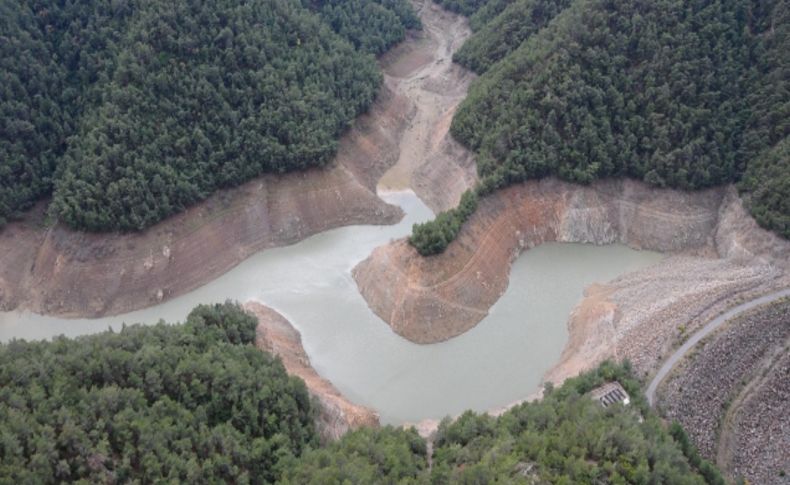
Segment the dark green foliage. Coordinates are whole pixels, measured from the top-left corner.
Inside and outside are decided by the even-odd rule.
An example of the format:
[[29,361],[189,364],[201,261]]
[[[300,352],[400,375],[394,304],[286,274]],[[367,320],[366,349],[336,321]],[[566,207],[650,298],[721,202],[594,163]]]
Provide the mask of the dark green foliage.
[[547,25],[550,21],[571,4],[573,0],[518,0],[506,6],[502,12],[482,24],[482,15],[490,15],[492,6],[501,5],[501,2],[492,2],[475,14],[470,21],[479,25],[479,31],[466,42],[454,55],[453,60],[478,73],[483,73],[494,64],[519,47],[524,41]]
[[295,485],[318,484],[349,484],[398,483],[423,483],[421,478],[426,468],[426,444],[413,429],[406,430],[389,427],[376,430],[362,429],[348,433],[338,442],[321,449],[309,450],[291,464],[284,475],[282,483]]
[[39,483],[70,482],[81,479],[94,483],[158,482],[213,483],[269,482],[277,479],[287,458],[316,443],[311,406],[304,382],[287,376],[280,362],[252,346],[257,321],[233,304],[196,307],[183,325],[130,326],[120,331],[75,339],[58,338],[51,342],[28,343],[17,341],[0,346],[0,483]]
[[420,24],[404,0],[340,0],[303,6],[298,0],[257,0],[246,2],[190,0],[110,2],[106,1],[48,2],[5,2],[0,7],[0,116],[0,223],[30,206],[35,200],[54,191],[51,213],[75,228],[95,230],[136,230],[149,226],[224,187],[237,185],[264,172],[282,173],[326,164],[334,156],[337,138],[374,99],[381,78],[373,57],[404,37],[404,30]]
[[453,135],[480,153],[480,175],[512,183],[553,174],[570,181],[584,183],[606,176],[632,176],[656,185],[693,189],[734,181],[743,160],[739,155],[744,93],[743,68],[751,62],[745,25],[736,0],[687,5],[680,0],[613,2],[598,1],[577,1],[539,35],[532,37],[492,69],[473,88],[453,121]]
[[376,54],[380,54],[384,52],[395,43],[403,39],[406,29],[418,29],[421,25],[420,21],[413,10],[405,2],[397,0],[326,0],[328,1],[309,2],[329,24],[333,30],[351,42],[355,48]]
[[[454,422],[445,420],[439,428],[431,470],[427,469],[426,444],[413,429],[363,429],[347,433],[340,441],[319,448],[312,423],[314,415],[303,381],[287,377],[280,361],[252,346],[257,321],[233,304],[196,307],[183,325],[135,326],[78,339],[57,338],[51,342],[28,343],[16,341],[0,346],[0,483],[50,483],[83,480],[93,483],[162,482],[210,483],[366,484],[371,483],[534,483],[535,477],[542,483],[701,483],[722,484],[718,470],[700,458],[677,423],[667,431],[648,407],[628,367],[605,362],[596,370],[570,380],[556,390],[547,385],[544,400],[519,405],[498,418],[467,412]],[[632,405],[603,408],[586,393],[612,379],[621,382],[632,397]]]
[[441,213],[434,220],[414,225],[409,241],[418,251],[423,256],[438,254],[444,251],[448,244],[454,240],[463,225],[476,210],[478,201],[477,191],[467,190],[462,196],[458,207]]
[[[544,400],[519,405],[497,418],[468,411],[454,421],[447,419],[441,423],[434,445],[433,466],[429,471],[425,465],[425,444],[415,432],[386,428],[376,431],[367,430],[350,433],[338,442],[323,449],[309,451],[289,463],[283,482],[291,484],[389,483],[454,484],[518,483],[587,484],[603,483],[622,484],[721,484],[721,476],[715,467],[699,459],[694,448],[674,426],[668,431],[660,419],[653,414],[641,393],[640,383],[634,380],[629,366],[605,362],[597,369],[570,380],[557,389],[547,386]],[[631,396],[633,402],[629,406],[617,405],[604,408],[587,393],[596,387],[614,380],[621,382]]]
[[468,16],[474,14],[479,9],[486,4],[486,0],[438,0],[437,2],[445,8],[453,12],[459,13]]
[[698,469],[708,484],[715,485],[725,485],[725,481],[716,467],[709,462],[700,457],[698,452],[690,441],[686,432],[678,422],[674,421],[669,428],[669,432],[672,437],[680,447],[684,455],[692,466]]
[[790,134],[790,78],[787,33],[790,16],[787,0],[718,0],[700,3],[680,0],[580,0],[566,1],[517,0],[481,28],[458,53],[458,60],[483,73],[454,117],[451,132],[461,142],[477,153],[481,195],[511,184],[548,176],[585,184],[604,177],[632,177],[656,186],[690,190],[737,182],[752,162],[742,189],[755,192],[750,208],[762,225],[786,235],[788,217],[787,150],[777,145]]
[[748,208],[759,224],[775,231],[786,238],[790,238],[790,138],[786,138],[771,150],[765,152],[750,162],[740,186],[742,190],[748,193],[747,204]]
[[490,0],[482,5],[475,13],[470,16],[469,21],[470,28],[475,32],[481,29],[490,21],[495,18],[504,10],[513,3],[513,0]]
[[0,2],[0,226],[23,210],[28,208],[37,199],[51,190],[51,176],[62,150],[71,120],[63,110],[58,99],[52,97],[63,91],[64,68],[57,64],[42,33],[24,2]]
[[[681,448],[665,429],[659,418],[651,413],[640,392],[639,383],[633,380],[627,368],[604,362],[597,370],[569,380],[561,387],[548,392],[543,400],[517,406],[498,418],[467,412],[454,422],[445,421],[441,424],[435,446],[432,479],[434,483],[537,483],[569,484],[584,483],[643,483],[706,484],[705,473],[687,460]],[[615,405],[605,409],[585,394],[599,385],[617,379],[633,397],[630,406]],[[706,471],[721,479],[715,468],[711,467]],[[640,424],[639,416],[645,416]],[[716,480],[707,483],[721,483]]]
[[754,18],[760,20],[754,28],[760,31],[762,42],[759,46],[758,64],[753,68],[755,82],[747,97],[747,105],[751,109],[744,143],[749,152],[758,152],[758,156],[750,160],[740,185],[741,190],[748,193],[747,204],[751,213],[761,225],[774,231],[786,238],[790,238],[790,54],[787,47],[790,43],[790,3],[786,0],[760,3]]

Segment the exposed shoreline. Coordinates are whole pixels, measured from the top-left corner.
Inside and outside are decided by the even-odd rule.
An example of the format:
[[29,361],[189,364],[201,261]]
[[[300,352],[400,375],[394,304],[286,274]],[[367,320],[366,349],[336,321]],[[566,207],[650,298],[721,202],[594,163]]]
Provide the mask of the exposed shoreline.
[[736,302],[790,286],[790,243],[758,227],[745,211],[734,189],[725,187],[692,193],[652,188],[631,180],[606,180],[584,187],[546,178],[506,189],[484,199],[476,212],[444,254],[423,259],[404,239],[378,248],[353,271],[354,277],[369,306],[399,334],[416,343],[430,343],[445,340],[464,332],[482,320],[507,287],[511,263],[523,251],[547,241],[607,244],[616,242],[667,253],[669,257],[655,265],[591,288],[569,317],[569,339],[559,363],[547,373],[544,380],[557,384],[607,358],[629,358],[642,375],[648,375],[680,338]]
[[[340,141],[337,157],[330,167],[280,176],[264,175],[239,187],[219,192],[202,202],[137,234],[90,234],[73,231],[61,225],[47,228],[43,205],[29,212],[24,220],[10,224],[0,231],[0,311],[20,310],[66,318],[112,316],[156,305],[195,289],[225,273],[251,255],[264,249],[292,244],[317,233],[345,225],[393,224],[402,218],[402,210],[379,199],[378,194],[412,190],[435,211],[455,206],[462,192],[477,180],[474,159],[449,136],[449,124],[457,104],[463,99],[473,75],[451,62],[452,54],[471,33],[464,18],[425,0],[414,2],[426,29],[408,33],[407,39],[379,59],[385,81],[371,110],[357,119],[349,132]],[[260,319],[258,346],[281,356],[289,373],[301,377],[322,406],[319,424],[324,439],[336,439],[350,428],[379,425],[376,412],[348,401],[330,383],[314,372],[301,345],[300,334],[280,315],[263,305],[250,303],[245,306]],[[446,185],[450,174],[457,183]]]
[[[379,96],[368,114],[361,116],[340,142],[337,158],[330,167],[280,176],[264,176],[213,197],[139,234],[84,234],[60,226],[46,228],[41,208],[0,231],[0,310],[20,309],[63,317],[96,317],[120,314],[161,303],[206,284],[260,250],[290,244],[335,227],[356,224],[391,224],[403,217],[400,208],[385,203],[376,194],[412,189],[434,212],[452,208],[477,179],[474,156],[449,136],[450,122],[474,75],[452,62],[452,54],[471,33],[464,18],[423,0],[414,2],[425,27],[379,59],[386,78]],[[758,228],[731,186],[690,193],[652,188],[631,180],[604,180],[585,187],[547,179],[510,187],[482,200],[480,208],[444,255],[423,259],[403,239],[378,248],[352,272],[367,304],[399,334],[416,343],[438,342],[459,335],[478,323],[507,288],[511,264],[521,252],[547,241],[624,244],[669,253],[668,259],[656,265],[589,288],[568,319],[570,336],[560,360],[543,378],[556,384],[609,358],[629,358],[642,376],[651,373],[670,349],[712,317],[744,299],[790,286],[790,243]],[[246,306],[262,320],[260,346],[283,356],[288,371],[303,378],[329,411],[322,418],[325,438],[336,438],[352,427],[379,423],[374,411],[351,403],[310,367],[297,330],[272,309],[251,303]],[[423,423],[427,433],[436,423]]]
[[379,425],[379,416],[374,410],[350,402],[327,380],[321,377],[313,368],[301,342],[301,335],[287,319],[274,310],[257,302],[248,302],[243,307],[255,316],[259,322],[256,332],[256,347],[280,357],[288,374],[302,379],[319,406],[317,421],[319,433],[324,440],[336,440],[348,431],[364,426],[375,427]]
[[376,195],[376,184],[383,173],[397,161],[401,138],[415,112],[413,103],[384,85],[370,111],[359,117],[340,141],[337,155],[331,166],[283,175],[264,175],[235,188],[218,192],[206,200],[139,233],[117,233],[99,234],[74,231],[61,225],[46,227],[43,203],[28,213],[24,220],[9,224],[0,231],[0,311],[25,310],[40,314],[70,318],[112,316],[148,307],[189,292],[227,272],[248,257],[264,249],[289,245],[321,232],[347,225],[395,224],[403,216],[402,210],[383,201]]

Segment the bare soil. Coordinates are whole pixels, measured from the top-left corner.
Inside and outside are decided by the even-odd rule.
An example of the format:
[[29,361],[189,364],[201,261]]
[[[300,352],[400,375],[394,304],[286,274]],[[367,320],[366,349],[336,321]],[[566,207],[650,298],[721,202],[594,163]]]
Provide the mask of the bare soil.
[[383,175],[378,185],[381,191],[411,189],[433,210],[438,212],[455,206],[466,189],[472,187],[477,179],[476,168],[472,154],[462,148],[449,134],[449,127],[456,108],[466,95],[469,84],[474,77],[472,73],[452,63],[452,55],[471,34],[465,18],[443,10],[428,0],[413,2],[423,22],[423,30],[381,58],[388,89],[413,102],[416,111],[402,137],[397,162]]
[[510,187],[482,200],[479,208],[444,254],[423,258],[403,239],[378,248],[352,271],[359,288],[371,308],[399,334],[417,343],[430,343],[449,339],[470,329],[485,317],[489,309],[507,288],[510,266],[520,252],[547,241],[578,242],[599,244],[624,243],[633,247],[662,251],[672,255],[663,262],[610,283],[605,299],[597,292],[573,314],[569,327],[572,334],[560,365],[546,377],[556,382],[591,366],[607,356],[630,356],[641,371],[650,372],[663,353],[673,346],[681,324],[691,331],[730,301],[788,286],[790,243],[760,229],[746,214],[732,187],[690,193],[652,188],[632,180],[601,181],[585,187],[547,179]]

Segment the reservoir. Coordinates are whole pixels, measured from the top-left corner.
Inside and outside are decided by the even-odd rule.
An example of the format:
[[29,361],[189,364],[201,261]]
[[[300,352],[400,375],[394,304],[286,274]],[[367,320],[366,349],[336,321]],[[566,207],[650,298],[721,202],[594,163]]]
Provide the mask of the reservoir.
[[201,303],[256,300],[282,313],[301,333],[304,346],[316,371],[335,385],[351,401],[374,408],[380,413],[383,424],[397,424],[454,415],[468,409],[481,411],[496,408],[526,397],[538,389],[543,374],[556,362],[567,339],[567,319],[574,306],[580,301],[585,287],[595,282],[604,282],[661,260],[660,253],[633,250],[623,245],[600,246],[551,243],[524,252],[513,265],[508,289],[482,322],[469,331],[446,342],[427,345],[415,344],[397,335],[368,308],[351,276],[351,269],[370,254],[373,248],[410,234],[412,224],[432,218],[432,212],[410,191],[381,194],[387,202],[401,206],[407,214],[400,223],[390,226],[349,226],[319,234],[292,246],[266,250],[251,257],[217,279],[189,293],[156,306],[118,316],[95,319],[63,319],[22,312],[0,313],[0,340],[7,341],[13,338],[44,339],[59,335],[73,336],[120,328],[124,322],[151,324],[163,319],[170,322],[182,321],[192,308]]

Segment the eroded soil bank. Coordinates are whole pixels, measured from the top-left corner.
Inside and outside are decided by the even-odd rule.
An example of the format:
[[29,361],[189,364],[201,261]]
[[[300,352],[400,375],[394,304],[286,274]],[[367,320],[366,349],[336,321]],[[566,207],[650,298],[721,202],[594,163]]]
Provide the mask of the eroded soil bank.
[[511,264],[522,251],[548,241],[606,244],[618,242],[634,247],[665,252],[671,255],[660,263],[591,288],[571,316],[569,324],[570,337],[559,364],[546,375],[546,379],[557,383],[599,363],[604,357],[630,358],[640,372],[648,373],[683,332],[691,333],[702,323],[737,300],[789,285],[790,243],[760,229],[745,212],[733,188],[722,188],[692,193],[651,188],[631,180],[601,181],[585,187],[547,179],[512,187],[485,198],[456,241],[441,255],[423,259],[404,239],[376,249],[371,256],[354,269],[354,278],[371,308],[399,334],[415,342],[428,343],[445,340],[462,333],[477,324],[506,289]]
[[[413,2],[425,27],[380,59],[386,81],[370,113],[359,118],[340,142],[336,161],[326,169],[276,176],[265,176],[232,190],[225,191],[139,234],[83,234],[58,225],[48,227],[42,205],[29,213],[24,221],[11,224],[0,232],[0,310],[28,310],[39,314],[66,317],[96,317],[123,314],[181,296],[222,275],[252,254],[268,248],[291,244],[317,233],[343,225],[392,224],[401,218],[403,211],[380,200],[375,193],[383,176],[382,190],[413,188],[434,211],[455,205],[463,191],[474,183],[476,173],[472,156],[452,140],[447,133],[456,105],[464,98],[472,74],[451,63],[452,54],[470,34],[464,18],[444,11],[428,0]],[[263,323],[260,345],[282,355],[289,372],[302,376],[325,410],[321,417],[324,437],[335,438],[351,427],[376,424],[379,420],[370,410],[346,402],[334,387],[312,371],[297,334],[280,316],[262,307],[252,307]]]
[[301,342],[301,335],[284,317],[272,309],[256,302],[245,303],[245,309],[252,313],[259,321],[256,338],[256,344],[259,348],[280,357],[287,372],[302,379],[305,383],[311,396],[317,401],[319,408],[317,419],[318,430],[324,440],[336,440],[348,431],[363,426],[379,426],[379,415],[371,409],[351,403],[327,380],[318,375],[313,368]]
[[401,138],[397,161],[383,176],[379,182],[379,190],[413,190],[428,207],[437,212],[456,206],[462,193],[477,182],[477,174],[473,155],[454,140],[449,133],[450,124],[457,107],[465,97],[474,74],[452,62],[452,55],[471,34],[465,18],[442,9],[429,0],[421,0],[412,2],[421,19],[424,29],[385,55],[382,60],[386,84],[390,90],[409,100],[413,104],[415,112]]
[[383,189],[413,188],[434,211],[453,206],[475,179],[474,159],[450,138],[447,131],[455,109],[466,93],[472,74],[451,63],[452,54],[470,34],[464,18],[445,11],[428,0],[413,2],[424,24],[424,31],[410,33],[408,39],[380,59],[386,81],[371,111],[357,119],[349,132],[341,139],[336,159],[330,167],[280,176],[263,176],[235,189],[225,191],[139,234],[85,234],[57,225],[47,228],[42,205],[28,214],[24,221],[10,224],[0,232],[0,310],[24,309],[42,314],[72,317],[94,317],[119,314],[150,306],[193,290],[224,273],[249,256],[263,249],[291,244],[317,233],[347,224],[393,224],[403,215],[399,208],[388,205],[376,196],[376,187],[384,175]]
[[185,293],[221,275],[255,252],[268,248],[290,244],[317,233],[340,226],[358,224],[392,224],[401,218],[401,210],[382,201],[375,195],[375,187],[382,174],[397,161],[401,138],[414,114],[413,103],[384,86],[370,113],[360,117],[340,142],[337,158],[330,167],[279,176],[263,176],[240,187],[222,192],[180,214],[138,234],[89,234],[73,231],[61,225],[45,228],[43,206],[29,213],[24,221],[10,224],[0,232],[0,310],[24,309],[43,314],[77,317],[94,317],[124,313],[152,305]]

